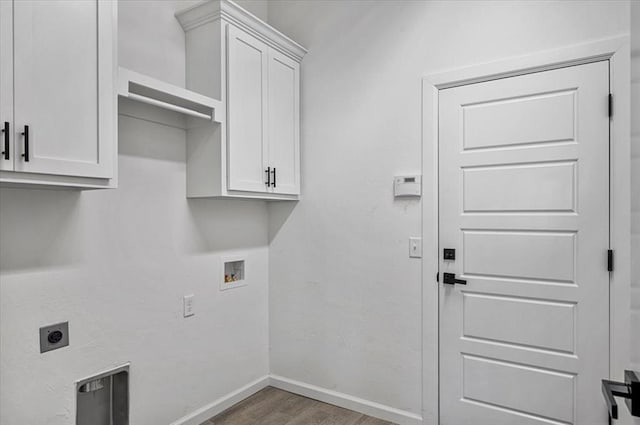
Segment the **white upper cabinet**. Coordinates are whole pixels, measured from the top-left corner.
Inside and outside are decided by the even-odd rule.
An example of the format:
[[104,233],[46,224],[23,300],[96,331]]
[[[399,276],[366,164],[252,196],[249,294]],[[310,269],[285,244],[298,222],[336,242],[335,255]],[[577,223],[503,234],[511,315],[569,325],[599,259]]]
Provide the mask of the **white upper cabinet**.
[[268,92],[268,125],[269,142],[268,163],[272,169],[272,192],[282,194],[300,194],[299,145],[299,63],[282,54],[274,49],[269,49],[268,68],[269,81]]
[[[115,183],[116,157],[115,72],[115,33],[116,2],[92,0],[52,1],[21,1],[1,1],[2,24],[1,105],[2,123],[8,122],[10,129],[10,156],[3,155],[1,180],[3,184],[21,184],[84,187],[113,187]],[[12,49],[14,57],[5,62],[5,54]],[[9,92],[14,91],[12,100],[4,94]]]
[[227,42],[228,46],[227,52],[228,76],[227,117],[228,127],[227,131],[228,145],[228,190],[234,190],[260,192],[265,190],[265,174],[262,170],[267,168],[266,161],[268,151],[267,122],[267,76],[268,46],[254,37],[232,26],[228,26]]
[[298,199],[300,192],[299,110],[300,98],[300,63],[307,50],[231,1],[217,0],[199,4],[176,15],[186,32],[187,60],[187,85],[189,89],[220,100],[226,107],[226,119],[218,126],[198,126],[188,130],[187,153],[187,192],[189,197],[237,197],[281,200]]

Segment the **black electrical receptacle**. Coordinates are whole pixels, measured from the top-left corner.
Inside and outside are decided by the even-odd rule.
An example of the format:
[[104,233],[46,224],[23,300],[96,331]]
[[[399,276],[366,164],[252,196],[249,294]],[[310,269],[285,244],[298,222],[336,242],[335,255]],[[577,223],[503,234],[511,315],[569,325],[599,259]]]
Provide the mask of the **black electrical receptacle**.
[[58,349],[69,345],[69,333],[68,322],[63,322],[52,325],[45,326],[40,328],[40,352],[42,353]]

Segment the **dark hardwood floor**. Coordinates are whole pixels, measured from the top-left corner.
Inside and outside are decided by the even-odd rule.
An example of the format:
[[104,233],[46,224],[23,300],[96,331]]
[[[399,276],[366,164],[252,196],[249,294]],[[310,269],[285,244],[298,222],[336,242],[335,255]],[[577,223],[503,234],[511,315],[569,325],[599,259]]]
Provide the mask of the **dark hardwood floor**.
[[349,410],[297,395],[271,387],[264,389],[205,422],[200,425],[393,425],[392,423],[371,417]]

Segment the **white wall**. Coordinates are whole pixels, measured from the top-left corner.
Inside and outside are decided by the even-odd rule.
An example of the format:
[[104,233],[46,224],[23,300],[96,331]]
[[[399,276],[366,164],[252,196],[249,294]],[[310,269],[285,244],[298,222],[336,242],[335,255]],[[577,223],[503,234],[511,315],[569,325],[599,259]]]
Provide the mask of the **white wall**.
[[273,0],[269,2],[269,22],[310,49],[302,65],[302,139],[303,201],[296,206],[276,204],[270,206],[270,249],[269,253],[271,366],[272,373],[421,415],[421,280],[419,260],[408,259],[408,237],[421,235],[420,202],[392,199],[392,175],[421,169],[421,76],[439,71],[629,33],[629,3],[608,1],[536,2],[312,1]]
[[[268,233],[267,210],[263,202],[187,200],[185,196],[185,131],[121,116],[119,130],[119,186],[118,190],[81,192],[13,189],[0,189],[0,425],[74,425],[74,381],[129,361],[131,362],[131,424],[167,424],[268,373],[268,324],[267,301]],[[172,13],[182,2],[120,2],[120,64],[180,84],[184,84],[184,36]],[[218,288],[221,272],[219,255],[234,251],[247,252],[250,286],[221,292]],[[71,346],[40,355],[38,344],[39,326],[69,320]],[[182,318],[182,296],[194,292],[196,316],[186,319]]]
[[[640,2],[636,1],[631,3],[631,139],[631,207],[632,211],[631,226],[631,257],[632,261],[631,278],[631,361],[633,370],[640,371]],[[640,418],[634,418],[634,425],[640,425]]]
[[[203,0],[119,0],[119,47],[120,65],[180,86],[185,86],[185,56],[184,33],[180,25],[174,16],[175,11],[187,8],[201,2]],[[267,21],[268,13],[266,0],[234,0],[237,4],[253,13],[261,19]]]

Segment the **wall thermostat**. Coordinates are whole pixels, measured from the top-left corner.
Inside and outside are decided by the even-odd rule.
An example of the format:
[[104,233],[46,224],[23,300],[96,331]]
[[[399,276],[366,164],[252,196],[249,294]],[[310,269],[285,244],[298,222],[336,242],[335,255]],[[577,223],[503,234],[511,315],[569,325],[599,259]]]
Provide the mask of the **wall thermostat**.
[[394,179],[394,197],[421,197],[421,175],[408,175],[406,176],[396,176]]

